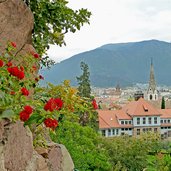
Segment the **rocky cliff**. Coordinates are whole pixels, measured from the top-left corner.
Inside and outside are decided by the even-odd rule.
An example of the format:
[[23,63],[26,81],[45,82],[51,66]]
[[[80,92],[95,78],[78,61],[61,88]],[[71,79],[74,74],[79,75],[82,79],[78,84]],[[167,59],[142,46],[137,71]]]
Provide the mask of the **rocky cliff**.
[[[24,127],[22,122],[12,123],[7,120],[0,120],[0,171],[72,171],[74,168],[73,162],[65,146],[59,144],[51,143],[46,149],[41,147],[34,149],[33,145],[33,141],[32,134],[28,128]],[[34,19],[32,13],[25,3],[21,0],[0,0],[0,52],[4,53],[8,41],[15,42],[17,46],[15,52],[13,52],[16,57],[14,63],[17,64],[22,62],[22,57],[21,59],[20,54],[24,54],[36,51],[32,45],[32,32],[34,24]]]
[[74,165],[70,156],[70,155],[64,145],[59,144],[51,143],[48,146],[48,148],[38,147],[34,149],[32,141],[32,134],[29,129],[24,127],[22,122],[12,123],[11,123],[7,120],[4,120],[0,121],[0,171],[73,171],[74,167]]

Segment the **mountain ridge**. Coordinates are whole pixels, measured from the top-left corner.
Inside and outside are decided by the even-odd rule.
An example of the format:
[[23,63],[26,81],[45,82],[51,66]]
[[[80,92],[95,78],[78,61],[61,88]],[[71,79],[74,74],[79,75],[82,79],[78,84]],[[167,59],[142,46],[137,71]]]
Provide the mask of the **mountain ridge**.
[[71,80],[71,85],[76,85],[76,76],[81,75],[80,62],[83,61],[89,65],[90,73],[90,78],[92,86],[101,87],[108,87],[115,86],[119,82],[123,86],[128,86],[138,82],[139,83],[147,83],[149,78],[150,64],[151,58],[153,58],[154,68],[156,79],[159,84],[171,85],[171,80],[169,80],[169,73],[171,73],[171,44],[167,42],[152,39],[154,40],[146,40],[139,42],[121,43],[107,44],[99,47],[95,49],[77,54],[61,62],[56,64],[49,70],[46,69],[41,71],[47,81],[56,84],[60,84],[63,80],[67,79]]

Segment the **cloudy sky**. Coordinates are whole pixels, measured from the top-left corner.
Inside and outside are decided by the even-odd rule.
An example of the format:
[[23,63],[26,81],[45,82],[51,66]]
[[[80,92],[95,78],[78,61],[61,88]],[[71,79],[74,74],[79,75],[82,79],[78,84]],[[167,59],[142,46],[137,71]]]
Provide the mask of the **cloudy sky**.
[[76,54],[96,48],[105,44],[112,43],[129,42],[147,40],[152,39],[156,39],[171,42],[171,0],[68,0],[69,2],[68,6],[74,9],[86,8],[93,13],[90,20],[90,25],[84,25],[81,30],[74,33],[68,33],[65,38],[67,46],[60,47],[52,45],[48,53],[51,58],[57,62],[59,62]]

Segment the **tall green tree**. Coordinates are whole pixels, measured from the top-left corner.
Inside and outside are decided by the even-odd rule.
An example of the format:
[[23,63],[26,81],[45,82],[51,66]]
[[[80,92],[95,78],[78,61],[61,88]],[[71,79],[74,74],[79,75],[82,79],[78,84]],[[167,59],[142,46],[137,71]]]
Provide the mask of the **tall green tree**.
[[163,95],[161,105],[161,109],[165,109],[165,100]]
[[[60,46],[65,45],[64,37],[66,33],[70,32],[74,33],[76,30],[80,30],[81,26],[83,26],[83,24],[88,23],[89,25],[89,19],[91,15],[91,11],[90,13],[87,9],[80,8],[82,9],[74,10],[68,7],[68,1],[66,0],[23,0],[30,8],[33,13],[34,17],[34,29],[32,34],[33,36],[33,43],[36,50],[41,56],[46,53],[46,52],[49,48],[50,43],[51,44],[56,44]],[[47,55],[46,57],[43,57],[43,61],[47,63],[48,59]]]
[[82,61],[80,65],[82,72],[83,72],[81,76],[77,77],[76,76],[79,87],[78,85],[78,92],[79,90],[78,94],[82,97],[90,98],[91,96],[91,92],[90,81],[90,77],[89,79],[90,75],[89,68],[87,64],[83,62]]

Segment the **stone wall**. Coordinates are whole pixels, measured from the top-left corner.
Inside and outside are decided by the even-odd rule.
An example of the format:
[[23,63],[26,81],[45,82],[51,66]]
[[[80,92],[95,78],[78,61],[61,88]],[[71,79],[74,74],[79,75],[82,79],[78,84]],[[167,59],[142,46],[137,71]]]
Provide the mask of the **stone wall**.
[[23,126],[23,123],[18,121],[17,123],[11,123],[7,120],[3,120],[1,121],[0,122],[0,171],[73,171],[74,169],[74,165],[69,153],[68,152],[64,145],[59,144],[51,143],[47,149],[40,147],[36,147],[38,148],[34,149],[32,139],[32,134],[28,128]]

